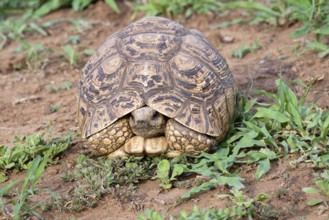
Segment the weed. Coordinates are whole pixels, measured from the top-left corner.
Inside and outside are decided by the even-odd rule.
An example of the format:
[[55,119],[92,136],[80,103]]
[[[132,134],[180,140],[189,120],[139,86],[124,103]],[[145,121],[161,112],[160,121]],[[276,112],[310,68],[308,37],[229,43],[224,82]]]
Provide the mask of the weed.
[[133,16],[136,16],[136,13],[140,11],[144,12],[148,16],[154,16],[158,15],[171,16],[180,14],[184,14],[186,17],[190,17],[193,13],[199,14],[201,13],[206,14],[212,12],[214,12],[218,10],[219,5],[218,1],[214,0],[199,1],[195,0],[176,0],[172,1],[168,0],[163,1],[159,0],[150,0],[146,1],[137,1],[133,4],[134,12]]
[[[170,215],[170,219],[185,220],[192,220],[210,219],[208,220],[217,219],[238,219],[246,217],[249,219],[253,219],[255,217],[261,219],[267,219],[277,217],[277,213],[272,210],[270,210],[268,205],[263,202],[265,200],[270,198],[270,196],[266,194],[259,194],[253,199],[251,199],[246,196],[240,191],[236,189],[231,190],[232,195],[225,194],[219,195],[219,198],[229,198],[233,205],[226,207],[228,208],[222,209],[208,208],[201,211],[196,205],[193,210],[193,211],[189,213],[184,210],[174,217]],[[146,219],[153,220],[160,220],[164,219],[164,216],[154,211],[147,209],[144,213],[140,213],[137,220],[142,220]]]
[[[129,196],[135,188],[134,185],[143,180],[149,179],[154,175],[155,169],[155,162],[148,158],[138,158],[118,159],[98,158],[95,160],[82,155],[80,155],[77,160],[77,164],[74,170],[62,176],[64,181],[75,181],[75,185],[74,190],[70,194],[60,198],[60,203],[56,205],[59,209],[79,211],[84,209],[86,207],[92,207],[97,204],[97,202],[103,195],[111,193],[117,195],[116,198]],[[70,205],[63,205],[68,203]]]
[[72,83],[68,82],[64,82],[63,84],[57,87],[53,85],[50,84],[46,86],[46,88],[53,92],[57,92],[63,90],[70,90],[72,87]]
[[[312,85],[307,86],[299,81],[294,81],[306,89],[305,94],[298,99],[286,83],[280,79],[276,81],[277,93],[275,94],[264,91],[256,91],[256,94],[264,95],[272,99],[274,103],[259,103],[254,99],[247,101],[243,96],[239,108],[239,119],[229,133],[228,139],[221,144],[216,152],[212,154],[204,153],[204,152],[197,156],[192,156],[176,158],[170,162],[175,167],[181,167],[183,174],[190,173],[195,173],[207,177],[208,180],[193,188],[189,191],[181,196],[179,201],[183,201],[200,192],[206,191],[219,185],[227,185],[239,189],[245,187],[242,183],[243,179],[239,176],[231,171],[233,165],[246,163],[248,164],[257,163],[258,165],[255,175],[255,179],[259,179],[270,170],[270,161],[278,158],[290,153],[296,153],[300,154],[300,158],[292,162],[292,166],[303,161],[313,163],[315,167],[328,167],[329,153],[326,147],[329,143],[328,139],[329,121],[329,112],[319,108],[314,104],[306,104],[305,99]],[[165,184],[170,184],[168,162],[163,172]]]
[[157,174],[154,178],[158,178],[161,182],[160,186],[164,189],[168,189],[172,187],[171,181],[176,180],[176,178],[174,177],[181,175],[183,172],[184,171],[182,167],[176,164],[176,165],[173,170],[171,175],[171,177],[169,173],[170,171],[170,164],[168,160],[164,159],[159,162],[157,166]]
[[[28,168],[26,176],[24,180],[23,184],[19,190],[20,191],[14,199],[10,199],[9,201],[5,201],[3,197],[7,196],[14,186],[21,182],[21,180],[17,180],[10,183],[4,187],[0,191],[0,205],[2,213],[8,215],[14,219],[22,219],[27,216],[35,216],[41,218],[40,214],[34,210],[41,205],[38,203],[32,202],[29,197],[36,194],[37,192],[42,190],[47,191],[51,195],[53,199],[58,200],[57,196],[47,188],[37,188],[37,184],[39,179],[42,174],[50,156],[50,151],[49,151],[43,158],[39,155],[37,155]],[[10,204],[13,206],[13,213],[8,213],[5,208]]]
[[321,52],[318,57],[323,58],[328,54],[328,48],[320,45],[321,44],[320,40],[329,34],[328,24],[329,20],[329,6],[325,0],[305,0],[301,1],[285,0],[273,0],[267,5],[260,2],[250,1],[235,1],[224,4],[223,9],[232,9],[241,8],[249,10],[253,12],[250,22],[252,24],[256,24],[262,22],[268,23],[272,25],[283,25],[294,22],[301,22],[302,26],[297,29],[292,33],[291,37],[295,38],[304,36],[310,33],[314,34],[315,38],[314,43],[306,44],[310,49],[314,49]]
[[260,43],[258,40],[256,41],[251,45],[249,47],[248,45],[244,45],[237,49],[234,49],[232,53],[232,55],[233,57],[241,59],[246,55],[251,52],[253,52],[259,49],[260,47]]
[[78,61],[81,54],[88,55],[88,56],[92,55],[95,51],[91,49],[86,49],[82,51],[78,51],[77,47],[72,47],[71,45],[67,45],[63,48],[64,52],[64,57],[68,60],[71,65],[76,65]]
[[316,185],[318,189],[317,189],[310,187],[306,187],[302,189],[304,192],[313,194],[314,193],[320,193],[325,197],[323,198],[319,198],[310,200],[307,204],[310,206],[314,206],[323,203],[328,203],[329,201],[329,170],[325,170],[325,171],[321,173],[320,177],[315,180],[315,185]]
[[61,107],[61,105],[59,104],[54,104],[52,105],[51,105],[50,109],[50,113],[54,113],[58,111]]
[[26,169],[30,166],[32,159],[39,155],[43,156],[49,153],[49,160],[50,160],[60,153],[67,149],[72,138],[71,133],[64,137],[54,138],[48,141],[44,141],[44,136],[48,130],[47,130],[35,135],[28,135],[22,138],[15,136],[15,145],[11,148],[4,146],[0,146],[0,177],[1,183],[8,179],[6,173],[11,169],[15,169],[19,170]]

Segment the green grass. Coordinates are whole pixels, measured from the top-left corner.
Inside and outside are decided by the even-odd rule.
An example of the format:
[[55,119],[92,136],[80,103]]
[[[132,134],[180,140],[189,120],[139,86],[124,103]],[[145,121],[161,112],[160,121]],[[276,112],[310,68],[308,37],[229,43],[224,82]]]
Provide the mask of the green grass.
[[[51,191],[47,188],[38,188],[37,185],[40,178],[44,170],[49,158],[51,151],[47,151],[49,152],[43,157],[37,155],[30,165],[27,171],[26,175],[20,188],[13,188],[17,185],[23,181],[18,179],[10,183],[4,187],[0,189],[0,205],[2,217],[6,215],[7,219],[12,219],[16,220],[28,218],[32,216],[35,216],[41,219],[41,215],[35,210],[40,207],[42,202],[35,202],[30,199],[31,196],[36,195],[40,191],[47,191],[55,201],[58,197]],[[7,211],[11,209],[7,207],[13,207],[12,211]],[[7,200],[6,197],[10,197]]]
[[298,1],[292,0],[277,0],[267,1],[265,4],[260,2],[251,0],[252,1],[235,1],[225,4],[224,5],[223,9],[235,9],[239,8],[247,10],[251,12],[251,15],[249,21],[250,24],[266,23],[277,26],[287,26],[296,22],[301,24],[291,35],[292,38],[302,37],[308,34],[312,34],[313,38],[307,45],[309,49],[318,52],[320,58],[325,58],[329,53],[329,47],[324,43],[325,39],[329,34],[329,3],[325,0],[302,0]]
[[28,169],[31,164],[33,159],[39,155],[42,156],[49,154],[49,161],[51,161],[54,157],[68,148],[69,144],[72,139],[72,134],[68,134],[68,135],[64,137],[52,138],[48,141],[43,138],[49,130],[47,130],[38,134],[34,134],[28,135],[22,138],[15,136],[14,146],[10,148],[6,146],[0,146],[0,183],[8,180],[7,174],[13,169],[18,170]]
[[72,192],[59,198],[59,202],[52,205],[55,208],[66,211],[81,211],[88,207],[94,207],[103,196],[107,194],[112,194],[117,200],[128,200],[138,183],[144,180],[149,179],[153,176],[155,172],[157,159],[141,158],[134,157],[127,159],[109,159],[105,157],[94,159],[88,157],[84,155],[80,155],[77,160],[77,164],[74,170],[67,173],[62,176],[62,180],[73,182],[75,186]]
[[[219,199],[223,199],[228,198],[231,204],[227,207],[223,209],[210,208],[206,208],[201,211],[196,205],[192,211],[188,212],[184,210],[180,211],[180,213],[174,216],[170,216],[170,219],[185,220],[201,220],[205,219],[209,220],[228,219],[240,219],[244,218],[253,219],[253,218],[260,219],[270,219],[277,216],[280,213],[262,201],[269,199],[271,197],[266,194],[259,194],[254,197],[256,198],[249,198],[240,191],[236,189],[232,189],[230,194],[224,194],[218,195]],[[143,213],[139,214],[137,220],[161,220],[165,219],[165,216],[155,211],[148,209]]]
[[133,3],[134,14],[141,12],[145,13],[148,16],[166,16],[170,17],[171,16],[183,14],[187,17],[189,17],[193,14],[208,14],[212,12],[217,12],[219,7],[219,2],[221,1],[215,0],[208,0],[204,1],[192,0],[154,0],[140,1],[138,0]]

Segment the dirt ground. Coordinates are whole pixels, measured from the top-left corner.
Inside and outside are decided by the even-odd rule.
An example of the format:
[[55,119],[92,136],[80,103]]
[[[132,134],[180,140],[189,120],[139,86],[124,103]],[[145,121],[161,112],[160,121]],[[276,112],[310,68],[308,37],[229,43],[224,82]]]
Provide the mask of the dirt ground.
[[[22,136],[40,131],[46,128],[48,122],[53,120],[53,135],[64,134],[71,132],[78,132],[76,95],[77,85],[81,69],[89,57],[81,54],[75,67],[71,66],[61,54],[62,49],[67,43],[70,37],[80,35],[80,41],[78,45],[80,51],[88,48],[97,49],[108,36],[131,23],[131,10],[125,4],[120,4],[122,13],[117,15],[102,2],[98,2],[81,13],[74,13],[68,9],[60,10],[45,17],[42,21],[64,18],[82,18],[89,21],[89,27],[84,23],[79,29],[67,22],[61,22],[47,29],[49,36],[42,36],[36,33],[27,33],[26,40],[31,44],[42,43],[44,47],[53,50],[37,62],[27,65],[24,58],[25,54],[12,52],[20,45],[10,42],[0,53],[0,85],[1,89],[0,98],[0,145],[12,146],[12,139],[15,135]],[[274,83],[280,72],[285,79],[300,79],[305,82],[309,82],[314,79],[315,83],[310,95],[309,100],[318,100],[318,104],[325,109],[329,109],[329,59],[320,59],[313,53],[295,54],[291,52],[297,45],[311,38],[297,39],[292,39],[288,36],[297,28],[299,24],[293,24],[289,27],[275,27],[264,25],[251,26],[247,25],[237,25],[224,28],[216,28],[220,23],[241,16],[236,12],[231,12],[219,17],[212,15],[195,15],[188,19],[181,17],[173,18],[188,27],[197,29],[204,33],[213,44],[227,60],[237,83],[240,91],[248,96],[252,96],[249,90],[260,89],[265,89],[271,92],[275,91]],[[306,204],[310,197],[302,192],[301,188],[313,185],[313,169],[305,163],[293,169],[288,163],[295,158],[288,157],[273,163],[271,171],[258,182],[254,180],[255,167],[251,166],[241,167],[241,175],[245,180],[246,187],[243,191],[251,197],[259,193],[267,193],[273,196],[269,202],[280,214],[280,219],[329,219],[329,210],[321,211],[319,207],[309,208]],[[176,214],[182,209],[191,210],[195,204],[201,207],[225,207],[226,201],[219,200],[215,195],[229,192],[227,188],[219,188],[200,195],[178,206],[172,207],[178,197],[188,190],[177,187],[168,191],[161,191],[157,181],[147,181],[139,185],[130,203],[122,203],[109,195],[102,200],[96,208],[89,209],[79,213],[61,213],[57,211],[44,213],[44,219],[136,219],[137,213],[146,208],[154,209],[163,213]],[[61,174],[73,169],[77,155],[82,152],[81,144],[73,146],[61,156],[60,164],[47,167],[40,184],[59,194],[67,193],[72,187],[68,182],[64,184],[60,177]],[[240,47],[243,43],[252,44],[258,39],[261,44],[261,48],[242,59],[232,58],[232,49]],[[58,87],[69,81],[73,87],[69,90],[61,90],[57,92],[53,92],[46,86],[51,85]],[[221,41],[226,35],[234,38],[233,42],[229,43]],[[282,195],[276,193],[283,187],[289,191]],[[51,109],[54,104],[60,105],[59,109],[53,113]],[[294,87],[295,91],[300,94],[299,87]]]

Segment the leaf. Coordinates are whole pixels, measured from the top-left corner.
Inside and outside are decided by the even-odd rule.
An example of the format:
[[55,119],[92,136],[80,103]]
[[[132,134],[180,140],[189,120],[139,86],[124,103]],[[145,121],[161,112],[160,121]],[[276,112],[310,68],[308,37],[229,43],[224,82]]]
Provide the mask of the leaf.
[[249,112],[256,102],[257,99],[252,99],[250,100],[245,104],[244,109],[244,113],[245,113]]
[[176,179],[175,177],[180,175],[184,172],[184,168],[180,166],[179,165],[178,163],[175,167],[174,165],[174,167],[170,180],[174,180]]
[[307,202],[308,207],[309,206],[314,206],[319,204],[325,201],[322,199],[313,199]]
[[313,32],[313,33],[323,35],[329,35],[329,26],[325,26],[321,28],[314,31]]
[[193,188],[189,191],[183,194],[178,201],[189,199],[191,196],[203,191],[206,191],[216,186],[216,181],[213,179],[208,182],[205,182],[203,183],[199,186]]
[[239,176],[220,176],[218,179],[218,184],[223,185],[227,185],[233,187],[237,189],[240,189],[245,187],[242,183],[242,182],[244,179]]
[[279,111],[274,111],[270,109],[259,107],[258,109],[257,107],[257,112],[254,116],[254,118],[266,118],[271,119],[277,121],[281,123],[289,122],[290,120],[290,118],[289,118],[282,113],[278,112]]
[[115,0],[105,0],[106,4],[110,6],[110,8],[112,8],[115,12],[119,14],[120,13],[120,9],[119,9],[118,5],[117,5]]
[[45,15],[54,10],[58,9],[63,6],[68,5],[70,4],[71,0],[51,0],[46,2],[34,12],[34,17],[40,17]]
[[311,28],[309,26],[305,25],[303,25],[303,26],[294,31],[290,36],[292,38],[296,38],[301,37],[307,34],[311,31]]
[[306,193],[318,193],[319,191],[318,190],[311,187],[306,187],[302,188],[302,191]]
[[6,182],[8,179],[8,178],[4,172],[0,172],[0,183]]
[[270,161],[269,159],[265,159],[261,161],[258,166],[257,169],[255,176],[256,180],[259,180],[263,175],[269,171],[270,167]]

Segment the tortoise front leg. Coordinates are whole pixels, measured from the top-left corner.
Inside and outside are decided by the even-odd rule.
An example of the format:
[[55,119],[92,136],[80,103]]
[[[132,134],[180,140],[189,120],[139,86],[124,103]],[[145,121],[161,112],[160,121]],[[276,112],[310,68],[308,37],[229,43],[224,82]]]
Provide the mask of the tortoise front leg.
[[188,128],[175,121],[174,119],[170,119],[167,123],[165,133],[169,146],[169,150],[167,156],[169,157],[173,157],[177,156],[182,153],[189,153],[193,154],[204,151],[205,152],[215,149],[217,143],[214,137],[209,136],[195,131]]
[[125,117],[118,120],[114,123],[101,131],[87,138],[87,142],[88,141],[92,149],[96,155],[107,155],[111,154],[115,157],[120,156],[126,156],[120,154],[124,154],[120,148],[125,145],[126,142],[131,139],[134,135],[129,125],[129,117]]

